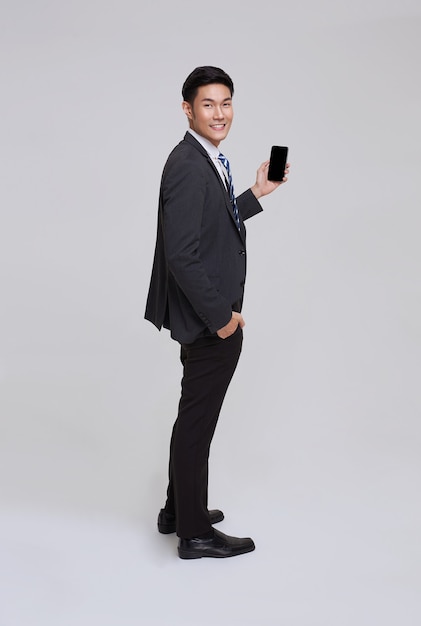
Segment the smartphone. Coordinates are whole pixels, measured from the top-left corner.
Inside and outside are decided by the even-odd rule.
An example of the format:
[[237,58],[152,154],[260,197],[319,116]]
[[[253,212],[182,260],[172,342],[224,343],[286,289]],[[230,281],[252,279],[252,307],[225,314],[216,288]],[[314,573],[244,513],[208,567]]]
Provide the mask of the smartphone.
[[268,174],[268,179],[272,181],[278,182],[283,180],[285,168],[287,160],[288,151],[288,147],[282,146],[272,146],[271,150],[269,167]]

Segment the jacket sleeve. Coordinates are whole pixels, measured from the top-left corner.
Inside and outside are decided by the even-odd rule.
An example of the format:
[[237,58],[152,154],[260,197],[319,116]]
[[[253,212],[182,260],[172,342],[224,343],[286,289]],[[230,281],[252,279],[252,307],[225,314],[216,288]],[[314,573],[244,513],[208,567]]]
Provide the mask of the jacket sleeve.
[[200,246],[201,226],[207,186],[204,173],[196,159],[187,157],[181,160],[173,160],[164,171],[161,188],[161,206],[165,253],[169,271],[195,311],[213,334],[230,321],[232,315],[231,304],[220,294],[215,286],[210,280],[200,256]]
[[239,210],[243,221],[263,211],[263,209],[261,205],[254,195],[250,188],[243,193],[236,198],[237,204]]

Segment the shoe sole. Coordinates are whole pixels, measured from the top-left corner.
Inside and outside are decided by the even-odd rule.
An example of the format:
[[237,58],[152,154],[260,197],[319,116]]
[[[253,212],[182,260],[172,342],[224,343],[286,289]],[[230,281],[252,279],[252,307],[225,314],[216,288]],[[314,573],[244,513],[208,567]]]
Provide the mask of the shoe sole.
[[253,545],[238,552],[234,552],[230,554],[212,554],[208,552],[204,551],[187,551],[178,549],[178,554],[181,559],[188,560],[197,559],[206,557],[211,558],[228,558],[251,552],[255,550],[255,546]]

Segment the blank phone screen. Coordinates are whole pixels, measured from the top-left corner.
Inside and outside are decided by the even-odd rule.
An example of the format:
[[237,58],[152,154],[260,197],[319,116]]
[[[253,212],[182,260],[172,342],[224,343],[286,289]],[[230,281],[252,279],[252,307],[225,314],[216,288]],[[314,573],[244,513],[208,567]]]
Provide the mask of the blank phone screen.
[[288,151],[288,147],[282,146],[272,146],[271,151],[269,167],[268,175],[268,179],[274,181],[281,181],[284,177],[284,173],[287,159]]

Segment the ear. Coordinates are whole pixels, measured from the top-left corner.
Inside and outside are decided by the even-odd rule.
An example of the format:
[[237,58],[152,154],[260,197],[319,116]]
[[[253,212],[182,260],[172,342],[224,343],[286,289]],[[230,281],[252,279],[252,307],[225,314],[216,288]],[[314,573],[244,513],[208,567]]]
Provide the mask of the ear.
[[192,120],[193,116],[192,108],[191,105],[187,101],[183,101],[182,103],[182,107],[185,114],[189,120]]

